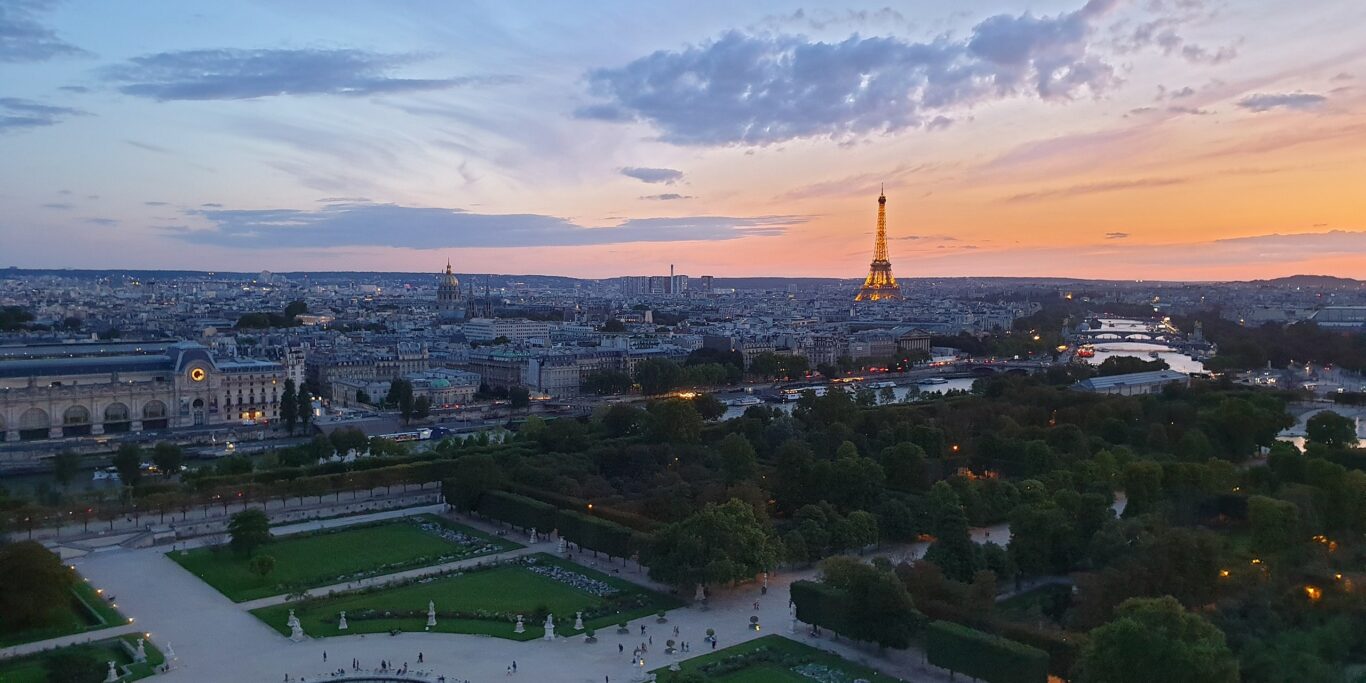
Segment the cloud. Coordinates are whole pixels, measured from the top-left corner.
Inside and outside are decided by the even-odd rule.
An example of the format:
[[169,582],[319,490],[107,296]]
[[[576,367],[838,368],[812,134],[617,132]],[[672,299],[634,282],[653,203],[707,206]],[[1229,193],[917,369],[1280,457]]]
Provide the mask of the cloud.
[[191,242],[251,249],[363,246],[380,246],[425,249],[433,248],[578,246],[641,242],[720,241],[752,236],[782,235],[789,227],[806,221],[803,216],[768,216],[740,217],[702,216],[629,219],[612,226],[589,227],[559,217],[531,214],[478,214],[459,209],[410,207],[388,204],[332,204],[316,210],[271,209],[263,210],[199,210],[187,212],[212,224],[212,229],[175,233],[176,238]]
[[656,200],[663,201],[676,200],[693,199],[693,196],[677,194],[678,193],[664,193],[661,194],[641,196],[640,199],[645,200]]
[[1204,3],[1199,0],[1193,0],[1168,7],[1159,2],[1149,2],[1149,8],[1159,14],[1155,18],[1139,23],[1130,30],[1124,21],[1110,28],[1114,36],[1113,45],[1121,54],[1154,47],[1166,56],[1178,56],[1191,64],[1217,65],[1233,59],[1238,55],[1237,43],[1211,49],[1188,41],[1180,32],[1183,26],[1192,21],[1213,19],[1214,13],[1205,11]]
[[70,85],[66,86],[59,86],[58,89],[64,91],[79,94],[84,94],[90,92],[90,88],[83,86],[77,86]]
[[1327,100],[1326,96],[1310,93],[1296,92],[1294,93],[1272,94],[1259,93],[1247,96],[1237,102],[1237,106],[1256,112],[1263,112],[1278,108],[1303,110],[1315,108]]
[[1212,115],[1214,112],[1210,110],[1195,107],[1177,106],[1172,106],[1167,109],[1168,113],[1205,116],[1204,115]]
[[200,205],[203,208],[221,208],[224,206],[220,203],[204,203]]
[[156,207],[166,206],[170,203],[163,201],[145,201],[144,204],[145,206]]
[[393,70],[419,60],[415,56],[382,54],[350,49],[201,49],[150,54],[132,59],[125,64],[107,67],[102,73],[107,81],[123,84],[117,88],[125,94],[159,100],[223,100],[250,99],[287,95],[344,95],[361,96],[447,89],[458,86],[506,82],[506,77],[406,78],[391,76]]
[[648,183],[655,184],[659,183],[666,184],[672,184],[682,179],[684,175],[681,171],[667,168],[629,167],[620,169],[620,174]]
[[1346,72],[1340,72],[1334,76],[1329,80],[1332,82],[1343,82],[1353,80],[1354,76],[1350,73]]
[[171,150],[161,146],[136,140],[128,139],[123,142],[131,146],[147,151],[164,154],[172,154]]
[[1105,236],[1107,240],[1116,240],[1125,239],[1129,237],[1131,233],[1123,232],[1106,232]]
[[1143,178],[1141,179],[1099,182],[1047,189],[1013,195],[1004,199],[1005,202],[1021,202],[1091,194],[1169,186],[1188,182],[1183,178]]
[[799,35],[728,32],[709,42],[677,51],[659,51],[617,68],[594,69],[587,74],[590,92],[607,102],[575,113],[578,117],[619,121],[627,116],[653,124],[666,142],[684,145],[768,145],[799,138],[825,138],[846,141],[930,125],[938,116],[984,102],[1024,95],[1051,100],[1068,100],[1083,91],[1100,92],[1117,82],[1114,69],[1092,50],[1094,25],[1118,0],[1091,0],[1079,10],[1050,16],[996,15],[978,23],[966,39],[938,38],[929,42],[910,42],[896,37],[851,37],[838,43],[814,42]]
[[111,227],[116,225],[120,222],[116,219],[100,217],[90,217],[83,219],[86,223],[108,227]]
[[26,99],[11,97],[0,97],[0,134],[8,131],[56,125],[68,117],[85,115],[88,113],[75,108],[47,105]]
[[45,203],[41,205],[44,208],[56,210],[70,210],[76,207],[73,204],[64,202],[53,202],[51,203]]
[[51,3],[41,0],[7,0],[0,3],[0,63],[39,62],[59,57],[88,56],[87,52],[59,38],[54,31],[38,21],[36,15],[50,7]]

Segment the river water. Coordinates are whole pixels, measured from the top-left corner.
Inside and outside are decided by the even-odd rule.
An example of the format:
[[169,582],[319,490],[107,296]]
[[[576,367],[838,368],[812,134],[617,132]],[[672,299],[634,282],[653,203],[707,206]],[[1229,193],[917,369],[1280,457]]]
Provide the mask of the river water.
[[[1147,361],[1157,359],[1165,360],[1172,370],[1189,374],[1205,372],[1204,364],[1185,353],[1171,348],[1159,343],[1120,340],[1111,342],[1107,341],[1093,344],[1096,353],[1094,357],[1086,359],[1089,364],[1098,365],[1107,358],[1115,356],[1131,356]],[[1143,321],[1118,318],[1101,318],[1101,332],[1113,332],[1121,336],[1128,333],[1147,331],[1149,323]]]

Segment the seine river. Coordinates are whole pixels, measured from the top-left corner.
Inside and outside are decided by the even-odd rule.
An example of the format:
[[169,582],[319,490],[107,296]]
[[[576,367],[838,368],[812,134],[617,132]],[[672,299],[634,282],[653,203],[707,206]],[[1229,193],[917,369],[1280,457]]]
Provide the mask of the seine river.
[[[1187,354],[1170,348],[1159,343],[1150,343],[1134,341],[1115,341],[1093,343],[1096,355],[1086,361],[1096,366],[1111,356],[1131,356],[1146,360],[1160,359],[1165,361],[1172,370],[1189,374],[1194,373],[1201,373],[1205,371],[1204,365]],[[1102,318],[1101,332],[1112,332],[1121,336],[1129,333],[1147,331],[1149,323],[1136,320],[1113,318]]]

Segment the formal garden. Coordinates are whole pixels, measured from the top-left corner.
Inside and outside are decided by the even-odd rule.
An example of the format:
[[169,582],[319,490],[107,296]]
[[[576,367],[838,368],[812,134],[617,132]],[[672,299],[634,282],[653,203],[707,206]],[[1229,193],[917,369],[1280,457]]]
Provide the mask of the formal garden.
[[872,683],[892,683],[899,680],[851,662],[838,656],[777,635],[770,635],[681,662],[678,672],[663,668],[654,671],[661,683],[852,683],[861,679]]
[[59,604],[53,612],[53,617],[47,624],[11,632],[5,628],[5,616],[0,613],[0,647],[5,647],[122,625],[127,621],[105,597],[88,583],[78,577],[73,583],[70,590],[70,600],[63,604]]
[[[363,633],[385,633],[397,631],[430,631],[487,635],[517,640],[541,639],[546,615],[553,615],[556,635],[570,635],[616,627],[620,623],[680,606],[680,601],[619,579],[546,554],[537,554],[444,575],[336,595],[291,602],[253,610],[253,614],[286,635],[290,635],[289,614],[293,611],[307,637],[324,637]],[[429,627],[429,606],[434,607],[435,625]],[[582,613],[583,629],[576,629],[576,613]],[[516,616],[523,616],[522,630],[517,629]],[[344,611],[346,628],[341,628]]]
[[239,602],[492,554],[521,547],[518,543],[487,534],[433,515],[422,515],[400,520],[364,524],[274,538],[264,531],[265,539],[246,548],[226,544],[187,551],[171,551],[167,556],[234,601]]
[[138,635],[129,635],[95,642],[65,647],[7,660],[0,661],[0,681],[7,683],[100,683],[108,680],[109,662],[113,661],[119,682],[137,680],[151,676],[165,662],[164,655],[149,641],[144,641],[142,655],[138,654]]

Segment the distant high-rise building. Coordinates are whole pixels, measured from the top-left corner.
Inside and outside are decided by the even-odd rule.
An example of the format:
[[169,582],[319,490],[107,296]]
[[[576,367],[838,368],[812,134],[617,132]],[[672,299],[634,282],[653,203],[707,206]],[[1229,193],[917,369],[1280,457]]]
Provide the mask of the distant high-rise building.
[[689,276],[685,275],[670,275],[670,293],[676,296],[680,296],[686,293],[688,289]]
[[453,319],[457,320],[465,318],[465,307],[458,279],[453,273],[449,259],[445,271],[440,277],[437,295],[437,305],[439,317],[443,319]]
[[712,293],[713,287],[713,276],[709,275],[700,276],[701,286],[701,291],[704,295]]
[[667,294],[669,291],[670,281],[668,277],[662,276],[649,276],[648,283],[648,292],[651,294]]
[[886,201],[885,192],[881,192],[878,201],[878,214],[874,256],[870,266],[870,270],[863,285],[856,296],[854,301],[872,301],[901,299],[900,286],[892,273],[886,241]]

